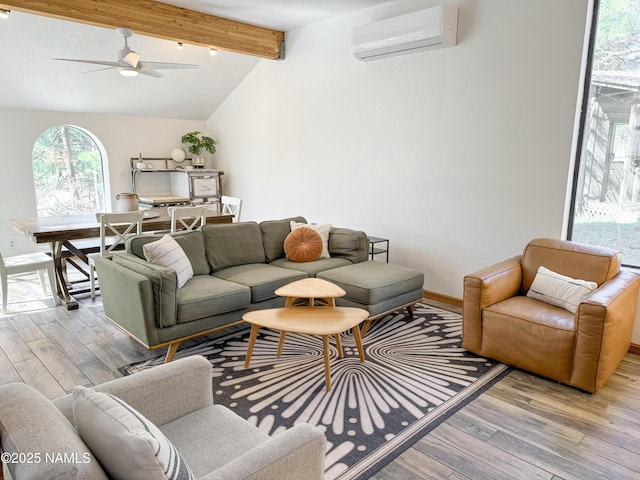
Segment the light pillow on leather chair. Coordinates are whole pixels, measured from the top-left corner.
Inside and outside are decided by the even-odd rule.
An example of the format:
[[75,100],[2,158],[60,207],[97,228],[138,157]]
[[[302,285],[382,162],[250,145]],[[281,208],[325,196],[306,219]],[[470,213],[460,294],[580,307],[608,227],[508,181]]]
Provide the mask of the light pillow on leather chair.
[[573,278],[559,274],[550,270],[541,265],[526,296],[566,309],[574,314],[582,300],[590,293],[597,288],[597,283]]

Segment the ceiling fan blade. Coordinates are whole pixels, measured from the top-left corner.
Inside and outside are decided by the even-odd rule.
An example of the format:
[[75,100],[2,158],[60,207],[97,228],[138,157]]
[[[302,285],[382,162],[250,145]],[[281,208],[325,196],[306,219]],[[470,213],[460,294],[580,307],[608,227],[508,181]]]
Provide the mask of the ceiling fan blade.
[[198,69],[199,67],[198,65],[190,64],[170,63],[164,62],[145,62],[147,61],[138,63],[138,70],[159,69]]
[[147,70],[140,69],[142,70],[138,70],[139,73],[145,75],[151,76],[157,78],[163,77],[164,76],[160,73],[156,71],[151,69],[145,69]]
[[89,73],[97,72],[100,71],[111,70],[115,67],[109,66],[107,67],[96,69],[89,70],[81,73],[84,73],[82,74]]
[[55,58],[55,60],[66,61],[80,63],[92,64],[99,65],[103,65],[111,67],[117,67],[121,66],[118,62],[106,61],[85,60],[73,59]]
[[140,58],[139,54],[133,51],[131,51],[125,55],[122,59],[121,62],[125,63],[125,64],[134,68],[136,68],[138,64]]

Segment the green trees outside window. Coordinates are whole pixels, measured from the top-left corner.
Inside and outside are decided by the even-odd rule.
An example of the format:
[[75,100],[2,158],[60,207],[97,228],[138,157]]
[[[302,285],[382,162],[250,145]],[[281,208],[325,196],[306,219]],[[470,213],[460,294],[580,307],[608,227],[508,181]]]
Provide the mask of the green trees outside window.
[[92,213],[105,210],[103,159],[97,144],[88,133],[81,129],[70,125],[62,125],[49,128],[37,139],[34,145],[32,155],[34,182],[38,217]]

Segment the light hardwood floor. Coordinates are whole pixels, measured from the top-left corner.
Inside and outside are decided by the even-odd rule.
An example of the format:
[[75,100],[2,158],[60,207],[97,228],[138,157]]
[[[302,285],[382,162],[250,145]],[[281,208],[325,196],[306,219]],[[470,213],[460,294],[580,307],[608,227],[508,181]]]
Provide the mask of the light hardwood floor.
[[[515,370],[440,425],[373,477],[377,480],[400,479],[577,479],[640,479],[640,356],[629,353],[605,387],[593,395],[521,371]],[[93,303],[87,298],[81,299],[80,310],[68,311],[62,307],[13,314],[0,318],[0,384],[17,381],[29,383],[51,399],[70,391],[75,384],[92,385],[119,377],[118,367],[158,355],[143,348],[106,322],[99,302]],[[10,309],[28,308],[30,303],[10,305]],[[11,293],[23,287],[15,284]],[[455,311],[459,309],[438,304]]]

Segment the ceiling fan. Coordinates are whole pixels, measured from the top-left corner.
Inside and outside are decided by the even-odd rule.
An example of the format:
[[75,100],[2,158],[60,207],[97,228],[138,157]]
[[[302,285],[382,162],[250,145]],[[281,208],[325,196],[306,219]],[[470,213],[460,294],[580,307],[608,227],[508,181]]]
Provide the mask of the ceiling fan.
[[135,76],[142,74],[157,77],[162,77],[163,75],[155,70],[166,69],[197,69],[199,65],[161,62],[144,62],[140,61],[140,55],[128,47],[127,39],[133,35],[133,31],[128,28],[117,28],[116,32],[123,38],[125,43],[124,48],[119,51],[118,62],[110,61],[86,60],[57,58],[54,60],[58,60],[100,65],[105,65],[106,68],[91,71],[97,71],[117,68],[122,76]]

